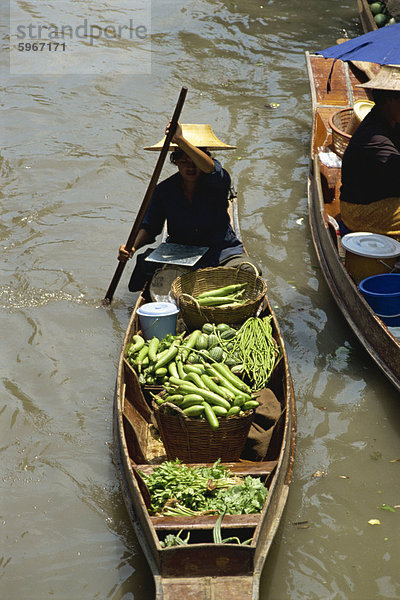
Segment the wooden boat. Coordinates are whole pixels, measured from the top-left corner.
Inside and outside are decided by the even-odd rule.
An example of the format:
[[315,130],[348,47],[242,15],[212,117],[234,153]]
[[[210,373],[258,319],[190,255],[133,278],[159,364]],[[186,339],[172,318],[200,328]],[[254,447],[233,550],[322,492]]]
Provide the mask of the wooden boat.
[[[329,124],[329,117],[340,109],[353,106],[356,100],[368,99],[365,90],[354,86],[366,80],[365,74],[352,64],[337,60],[331,72],[333,61],[319,56],[306,53],[306,61],[311,90],[313,122],[312,123],[311,158],[308,182],[308,205],[310,226],[315,249],[321,268],[334,299],[357,338],[368,353],[393,385],[400,391],[400,342],[372,310],[362,295],[345,267],[340,251],[341,246],[336,223],[340,218],[339,196],[341,181],[341,173],[340,168],[325,165],[321,160],[320,151],[324,149],[332,149],[332,130]],[[331,91],[327,93],[327,82],[331,73]]]
[[[270,385],[281,406],[281,414],[274,427],[273,434],[264,460],[257,462],[244,461],[225,463],[232,472],[242,475],[253,475],[264,479],[269,491],[262,513],[243,515],[225,515],[222,524],[223,532],[244,539],[252,538],[250,545],[213,543],[212,531],[218,516],[180,517],[150,516],[146,506],[146,489],[138,472],[149,473],[155,465],[165,460],[165,450],[160,441],[154,442],[151,408],[144,398],[136,374],[125,359],[125,350],[139,326],[137,310],[145,301],[144,293],[140,293],[127,330],[119,362],[114,405],[114,432],[116,461],[120,475],[123,495],[130,518],[154,577],[156,600],[175,600],[179,598],[202,600],[210,599],[257,600],[261,573],[283,512],[288,494],[294,458],[295,436],[295,405],[293,387],[283,340],[277,322],[267,298],[263,300],[261,315],[273,315],[274,338],[281,349],[281,357],[272,374]],[[182,530],[191,534],[189,544],[163,548],[159,542],[168,534],[176,534]],[[238,230],[235,210],[231,219]]]
[[362,27],[364,33],[378,29],[378,27],[374,20],[373,15],[370,8],[370,5],[367,0],[357,0],[357,5],[358,9],[359,17]]

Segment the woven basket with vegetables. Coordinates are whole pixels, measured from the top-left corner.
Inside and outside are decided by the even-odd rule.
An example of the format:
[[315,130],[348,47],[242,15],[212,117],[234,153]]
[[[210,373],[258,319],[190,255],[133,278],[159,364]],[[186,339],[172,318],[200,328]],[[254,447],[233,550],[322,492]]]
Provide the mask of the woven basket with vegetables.
[[230,462],[238,460],[244,447],[254,416],[254,410],[249,410],[242,416],[233,415],[220,418],[218,428],[212,429],[207,419],[198,419],[189,417],[177,406],[167,402],[153,408],[161,438],[165,448],[168,459],[179,459],[185,462],[191,463],[212,462],[220,458],[223,462]]
[[237,324],[256,314],[262,302],[266,292],[266,283],[256,272],[238,267],[214,267],[188,272],[176,278],[172,284],[171,291],[180,309],[181,316],[186,325],[190,329],[200,328],[205,322]]

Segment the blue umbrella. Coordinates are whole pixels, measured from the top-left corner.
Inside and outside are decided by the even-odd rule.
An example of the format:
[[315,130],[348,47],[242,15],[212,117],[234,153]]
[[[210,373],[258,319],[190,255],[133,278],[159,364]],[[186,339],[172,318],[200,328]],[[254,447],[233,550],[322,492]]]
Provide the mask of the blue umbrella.
[[315,52],[327,58],[339,59],[345,61],[362,61],[376,63],[382,65],[400,65],[400,23],[388,25],[360,36],[321,51]]

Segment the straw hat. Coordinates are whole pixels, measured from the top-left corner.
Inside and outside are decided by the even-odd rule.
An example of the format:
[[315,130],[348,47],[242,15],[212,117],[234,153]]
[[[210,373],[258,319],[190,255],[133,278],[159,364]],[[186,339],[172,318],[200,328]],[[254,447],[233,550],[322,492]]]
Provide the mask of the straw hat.
[[[236,146],[227,145],[218,139],[213,132],[211,126],[207,124],[181,124],[183,135],[190,143],[197,147],[204,147],[210,150],[227,150],[236,149]],[[143,148],[146,150],[158,151],[162,149],[165,139],[165,137],[156,144],[152,146]],[[173,150],[178,148],[177,144],[171,142],[169,150]]]
[[358,84],[357,87],[377,89],[393,91],[397,91],[400,92],[400,66],[390,65],[383,65],[376,75],[371,79],[367,82],[362,84]]

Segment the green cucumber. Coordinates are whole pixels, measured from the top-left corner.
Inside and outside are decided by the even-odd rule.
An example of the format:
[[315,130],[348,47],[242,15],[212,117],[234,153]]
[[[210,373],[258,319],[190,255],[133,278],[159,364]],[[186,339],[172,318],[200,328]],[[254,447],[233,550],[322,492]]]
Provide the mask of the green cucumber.
[[214,297],[209,296],[208,298],[197,299],[199,305],[203,307],[223,306],[233,304],[238,304],[239,302],[235,300],[234,296]]
[[239,406],[232,406],[229,410],[227,414],[227,416],[238,415],[241,411],[241,407]]
[[184,379],[185,375],[186,374],[184,370],[183,365],[181,358],[177,357],[176,362],[175,360],[176,364],[178,373],[178,377],[181,379]]
[[214,297],[225,296],[240,291],[246,287],[247,283],[242,283],[240,284],[232,284],[222,287],[216,288],[212,290],[206,291],[198,294],[197,299],[200,299],[210,297]]
[[203,404],[205,416],[211,428],[211,429],[215,431],[219,426],[219,422],[209,403],[204,401]]
[[230,382],[237,388],[242,391],[246,393],[251,393],[251,390],[240,378],[233,374],[229,367],[221,363],[217,363],[212,366],[222,375],[222,376]]
[[208,375],[204,374],[201,377],[202,382],[206,387],[208,389],[214,393],[221,396],[229,402],[234,398],[234,395],[229,394],[227,390],[216,384]]
[[229,410],[230,406],[231,406],[229,402],[224,398],[218,394],[215,393],[209,390],[197,389],[196,393],[197,393],[202,396],[204,400],[212,404],[216,404],[222,406],[228,410]]
[[196,389],[196,386],[192,383],[186,380],[180,379],[182,378],[177,378],[173,376],[172,375],[169,379],[170,384],[178,386],[184,385],[186,386],[190,386],[193,390],[193,388]]
[[202,396],[199,395],[194,393],[190,393],[182,397],[184,398],[179,406],[183,409],[190,407],[190,406],[202,404],[203,400]]
[[164,367],[161,367],[154,371],[154,373],[155,377],[159,378],[163,377],[168,374],[168,369]]
[[205,412],[205,407],[202,405],[193,405],[183,409],[184,414],[189,417],[195,417],[199,416]]
[[168,370],[169,374],[173,376],[178,378],[179,376],[179,374],[177,368],[176,362],[172,361],[168,364]]
[[252,409],[256,409],[259,405],[259,401],[249,400],[242,405],[241,409],[244,411],[245,411]]
[[243,406],[243,405],[247,400],[241,395],[237,395],[239,396],[236,396],[233,402],[233,406],[235,406],[239,408]]
[[201,376],[196,373],[190,372],[186,374],[185,374],[183,378],[184,381],[188,381],[193,383],[198,387],[205,389],[207,389],[207,385],[203,382]]
[[168,394],[164,397],[166,401],[180,405],[184,400],[185,396],[182,394]]
[[150,362],[156,362],[157,352],[160,341],[157,337],[154,337],[150,340],[149,345],[148,354]]
[[219,381],[218,380],[219,385],[228,390],[229,390],[231,397],[235,397],[239,395],[243,394],[242,390],[237,387],[230,382],[216,367],[223,364],[219,363],[215,363],[215,364],[208,366],[206,370],[210,376],[217,377]]
[[132,337],[132,342],[128,349],[128,354],[130,355],[134,354],[140,350],[145,344],[145,341],[143,337],[138,334],[137,334]]
[[148,345],[144,345],[138,353],[134,362],[137,365],[139,372],[143,369],[141,368],[149,364],[148,353]]
[[210,407],[214,413],[217,417],[221,417],[229,415],[228,414],[228,410],[223,407],[216,405],[214,405]]
[[156,364],[154,366],[154,370],[156,370],[161,367],[168,365],[170,362],[174,360],[178,353],[178,346],[173,344],[172,344],[167,353],[163,354],[161,358],[160,359],[160,355],[158,355]]
[[182,345],[182,359],[185,363],[191,351],[195,348],[198,337],[202,334],[200,330],[194,330]]
[[205,371],[202,365],[195,365],[187,364],[183,366],[183,368],[186,374],[191,373],[195,373],[199,375],[203,374]]

